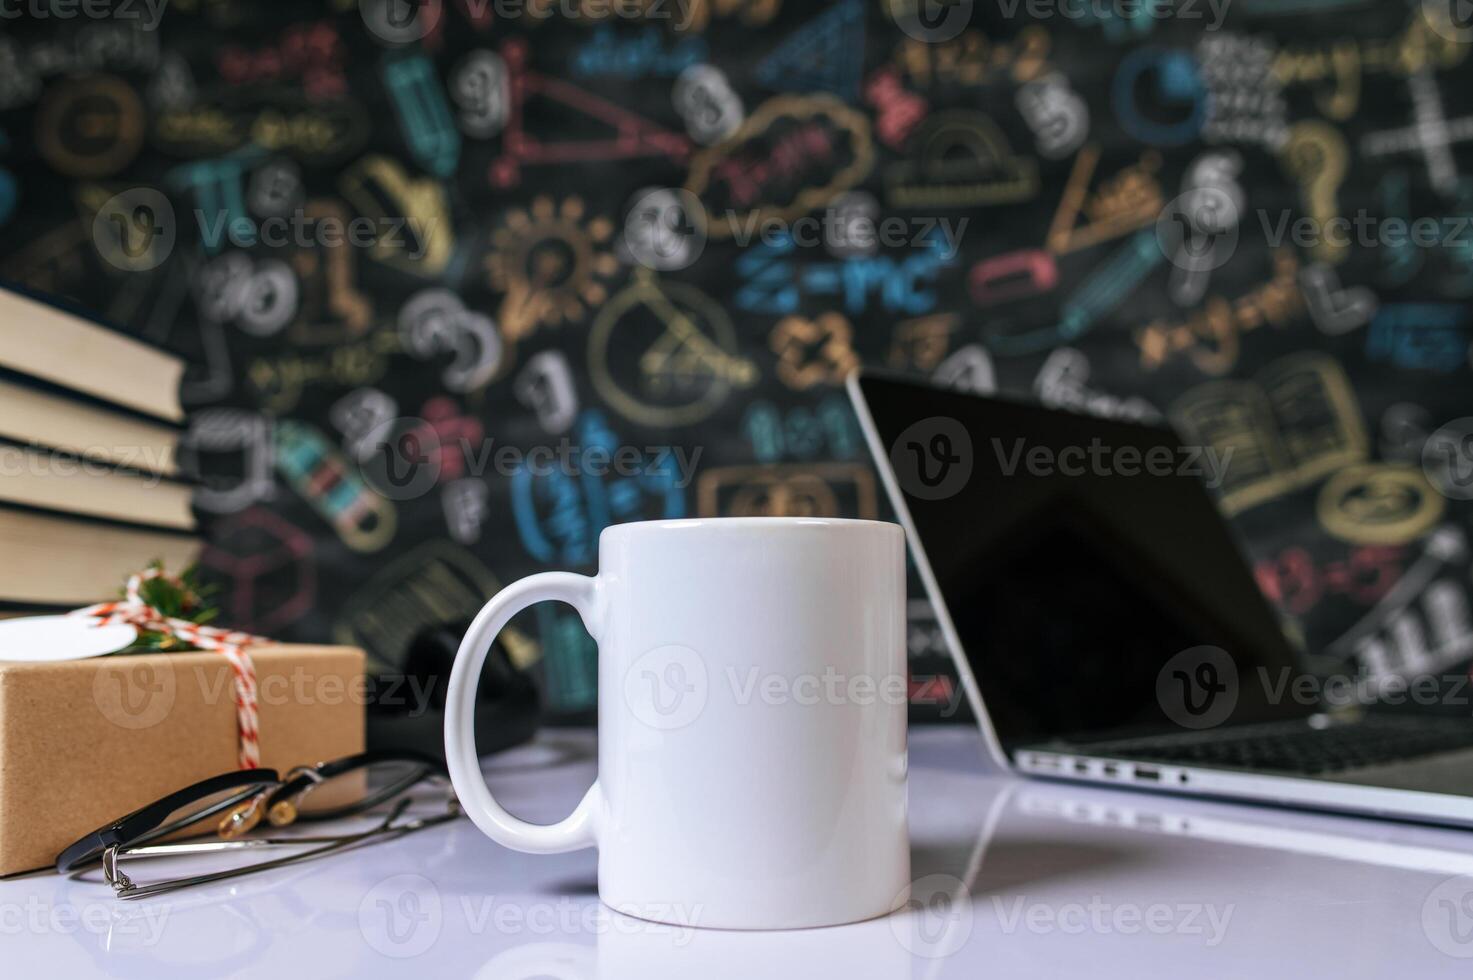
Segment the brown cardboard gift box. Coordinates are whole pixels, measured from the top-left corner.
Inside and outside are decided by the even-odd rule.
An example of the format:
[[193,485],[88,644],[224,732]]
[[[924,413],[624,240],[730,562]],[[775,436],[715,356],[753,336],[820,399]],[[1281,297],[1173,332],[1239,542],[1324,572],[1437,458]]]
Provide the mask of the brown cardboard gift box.
[[[0,662],[0,875],[52,865],[59,851],[83,835],[191,783],[238,768],[237,722],[230,664],[217,652],[115,656],[53,663]],[[273,645],[249,648],[257,676],[260,765],[280,771],[364,751],[364,653],[352,647]]]

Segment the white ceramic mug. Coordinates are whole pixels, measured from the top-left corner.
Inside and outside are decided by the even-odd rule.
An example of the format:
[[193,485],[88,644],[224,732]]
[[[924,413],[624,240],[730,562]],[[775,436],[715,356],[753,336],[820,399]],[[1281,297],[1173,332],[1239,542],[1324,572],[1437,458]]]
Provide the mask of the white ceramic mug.
[[[663,922],[711,928],[796,928],[846,923],[885,914],[906,901],[908,881],[904,540],[897,524],[816,518],[725,518],[630,523],[609,527],[601,534],[597,577],[549,571],[504,587],[480,612],[463,640],[451,675],[445,724],[449,771],[466,813],[492,839],[517,850],[546,854],[597,845],[599,897],[617,911]],[[543,827],[518,820],[496,802],[483,780],[472,731],[475,687],[491,642],[514,614],[542,599],[573,605],[599,646],[598,778],[569,818]]]

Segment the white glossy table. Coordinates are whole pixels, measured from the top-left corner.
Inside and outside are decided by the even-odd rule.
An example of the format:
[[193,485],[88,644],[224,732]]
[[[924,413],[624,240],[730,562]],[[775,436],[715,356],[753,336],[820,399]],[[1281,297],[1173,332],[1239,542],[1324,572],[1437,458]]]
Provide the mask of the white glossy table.
[[[983,776],[973,733],[956,729],[915,731],[911,739],[911,809],[916,906],[884,919],[833,929],[767,933],[691,931],[653,925],[606,912],[596,899],[594,851],[539,857],[510,852],[487,840],[465,819],[361,851],[149,900],[119,904],[102,886],[45,876],[0,882],[0,975],[19,978],[268,976],[273,977],[569,978],[982,977],[1276,978],[1467,977],[1473,974],[1473,833]],[[500,799],[521,816],[544,822],[564,815],[594,776],[591,734],[554,731],[486,766]]]

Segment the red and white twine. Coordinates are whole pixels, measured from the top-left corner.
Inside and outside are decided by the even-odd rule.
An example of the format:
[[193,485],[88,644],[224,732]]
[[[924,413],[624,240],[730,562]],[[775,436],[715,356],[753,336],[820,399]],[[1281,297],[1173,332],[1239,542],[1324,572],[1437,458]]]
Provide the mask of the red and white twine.
[[171,635],[197,648],[219,652],[230,664],[234,677],[234,689],[239,739],[239,767],[244,770],[260,767],[256,674],[247,646],[268,642],[247,633],[200,625],[188,621],[165,616],[142,599],[141,589],[144,582],[161,577],[179,586],[179,581],[157,569],[148,569],[129,577],[124,600],[102,603],[74,611],[69,615],[93,619],[98,626],[127,623],[140,630]]

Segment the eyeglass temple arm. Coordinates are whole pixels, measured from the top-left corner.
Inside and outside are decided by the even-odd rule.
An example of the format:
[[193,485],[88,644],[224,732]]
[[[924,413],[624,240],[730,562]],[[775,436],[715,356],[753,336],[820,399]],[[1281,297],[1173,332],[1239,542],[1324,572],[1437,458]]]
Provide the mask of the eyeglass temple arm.
[[[399,801],[379,825],[358,833],[336,837],[256,838],[237,841],[214,841],[146,846],[121,850],[116,844],[106,848],[102,857],[104,877],[120,898],[136,898],[197,884],[202,884],[287,865],[344,849],[378,836],[404,834],[450,820],[459,815],[459,807],[452,801],[446,813],[418,819],[394,827],[393,823],[411,803],[409,799]],[[261,846],[282,846],[302,843],[325,843],[322,847],[241,868],[138,886],[117,866],[119,856],[202,853]]]
[[[316,843],[335,843],[376,834],[416,829],[428,820],[439,822],[440,815],[428,818],[419,818],[402,825],[394,826],[392,822],[399,817],[411,801],[404,800],[397,803],[379,826],[353,835],[275,837],[247,838],[229,841],[200,841],[150,845],[124,848],[112,847],[114,867],[118,856],[166,856],[250,849],[267,846],[286,846]],[[449,816],[458,815],[458,806],[451,800]]]

